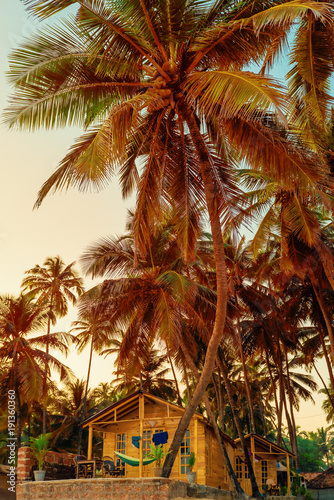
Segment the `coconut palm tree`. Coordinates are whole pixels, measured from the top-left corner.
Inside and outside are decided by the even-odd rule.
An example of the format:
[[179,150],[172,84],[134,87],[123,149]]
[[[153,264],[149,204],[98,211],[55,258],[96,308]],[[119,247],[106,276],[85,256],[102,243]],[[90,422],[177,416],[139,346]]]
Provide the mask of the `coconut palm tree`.
[[[167,355],[162,355],[151,341],[142,345],[139,355],[131,353],[121,366],[116,357],[115,363],[117,370],[113,373],[116,377],[112,383],[115,393],[120,392],[126,394],[130,393],[136,390],[141,389],[174,402],[176,398],[176,393],[174,385],[174,381],[168,378],[169,370],[167,365],[168,359]],[[115,354],[121,348],[121,342],[116,339],[112,341],[113,347],[101,352],[101,355]]]
[[[23,291],[28,292],[30,297],[36,298],[38,304],[42,305],[48,309],[46,354],[49,354],[49,344],[48,340],[50,335],[51,325],[56,323],[56,318],[65,316],[68,311],[68,303],[75,304],[78,296],[83,293],[83,283],[81,279],[73,268],[74,262],[66,266],[60,257],[47,257],[42,267],[38,265],[25,272],[26,276],[22,282],[22,287]],[[47,433],[47,411],[44,407],[43,414],[43,434]],[[44,391],[46,392],[47,375],[48,367],[46,361],[45,368],[45,372]]]
[[[80,310],[79,319],[76,321],[72,322],[72,327],[69,333],[76,333],[76,346],[79,354],[90,344],[90,350],[86,382],[85,392],[83,401],[81,421],[82,423],[84,421],[86,414],[86,405],[92,361],[93,352],[101,353],[99,352],[108,345],[111,335],[111,330],[108,316],[100,305],[98,299],[90,303],[85,301],[85,308]],[[81,455],[82,426],[79,427],[78,446],[78,454]]]
[[[81,421],[83,405],[85,396],[86,384],[84,380],[74,379],[63,389],[55,391],[50,408],[50,426],[52,433],[54,449],[70,451],[76,454],[78,446],[79,429]],[[86,412],[89,417],[96,412],[95,399],[89,390],[86,399]],[[88,433],[83,433],[84,446],[88,445]]]
[[66,335],[60,334],[51,334],[48,339],[39,333],[46,327],[48,319],[48,309],[38,306],[30,297],[22,294],[18,297],[8,296],[0,296],[0,359],[4,369],[1,373],[1,388],[14,390],[16,395],[17,431],[18,446],[20,446],[22,430],[22,406],[25,401],[40,401],[46,398],[43,388],[45,375],[41,366],[46,365],[59,373],[61,380],[68,381],[71,374],[70,370],[53,356],[41,350],[49,343],[52,348],[59,349],[64,355],[68,351]]
[[[279,84],[269,77],[242,70],[253,62],[272,61],[272,39],[280,40],[297,18],[307,19],[309,15],[325,22],[331,22],[331,8],[323,2],[252,2],[215,2],[159,0],[158,4],[140,0],[117,2],[82,0],[27,0],[26,4],[35,15],[45,19],[73,4],[78,4],[78,15],[50,32],[41,32],[11,56],[11,80],[18,88],[6,116],[8,124],[29,128],[62,126],[75,123],[92,128],[79,139],[40,191],[37,204],[53,189],[74,186],[85,189],[92,183],[100,187],[107,182],[116,169],[120,170],[123,194],[127,195],[137,184],[138,192],[134,226],[136,248],[143,251],[150,246],[150,224],[161,212],[161,202],[170,197],[176,200],[179,214],[179,236],[183,238],[185,253],[191,257],[191,247],[186,243],[192,226],[189,209],[194,210],[193,199],[208,208],[216,264],[218,301],[215,326],[209,343],[205,362],[199,382],[182,418],[164,465],[164,476],[169,475],[184,434],[210,379],[224,328],[228,295],[221,221],[228,221],[233,214],[231,201],[238,193],[234,183],[230,149],[238,150],[239,157],[271,174],[274,170],[287,190],[297,183],[317,191],[326,178],[326,169],[314,162],[311,153],[289,146],[287,139],[268,126],[263,114],[270,110],[273,120],[286,127],[285,95]],[[274,48],[283,46],[279,41]]]

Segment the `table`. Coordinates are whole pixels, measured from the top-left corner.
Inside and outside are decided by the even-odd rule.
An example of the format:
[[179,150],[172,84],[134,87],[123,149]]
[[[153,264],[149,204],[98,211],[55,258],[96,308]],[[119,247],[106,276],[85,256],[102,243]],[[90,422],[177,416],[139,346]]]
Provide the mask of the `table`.
[[87,477],[88,472],[90,472],[92,466],[92,477],[96,478],[96,465],[101,466],[99,465],[103,465],[101,460],[92,459],[90,460],[81,460],[77,461],[76,468],[76,477],[78,480],[79,476],[79,466],[83,466],[84,468],[84,477]]

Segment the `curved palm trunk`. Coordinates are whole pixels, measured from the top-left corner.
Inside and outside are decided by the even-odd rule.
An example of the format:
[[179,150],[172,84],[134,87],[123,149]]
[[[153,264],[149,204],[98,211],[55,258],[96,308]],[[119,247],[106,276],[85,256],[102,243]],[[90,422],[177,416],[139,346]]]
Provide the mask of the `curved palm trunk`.
[[[314,360],[312,363],[314,368],[322,383],[333,409],[334,411],[334,401],[323,378],[317,368],[314,362]],[[334,385],[331,386],[334,387]]]
[[208,345],[202,372],[192,397],[187,406],[174,436],[170,449],[164,463],[162,477],[169,477],[179,449],[185,433],[196,410],[198,405],[203,397],[207,386],[211,378],[219,345],[223,335],[226,316],[227,300],[228,296],[227,281],[224,247],[219,216],[215,199],[215,188],[211,173],[211,167],[207,150],[195,118],[191,111],[188,107],[185,111],[185,116],[194,145],[200,162],[201,172],[205,190],[206,201],[210,219],[211,230],[214,249],[214,254],[216,270],[217,290],[217,304],[215,322],[212,334]]
[[[93,337],[92,335],[91,342],[90,355],[89,360],[86,385],[84,397],[83,404],[82,412],[80,420],[80,424],[84,421],[86,414],[86,406],[88,390],[90,374],[91,370],[92,359],[93,349]],[[78,441],[78,455],[82,454],[81,453],[82,437],[83,433],[83,429],[82,425],[79,426]]]
[[227,395],[230,405],[232,412],[235,425],[239,436],[240,442],[244,455],[250,478],[252,490],[252,496],[255,498],[262,498],[261,494],[258,487],[252,462],[249,453],[242,429],[241,424],[238,413],[235,406],[233,398],[232,389],[228,376],[227,370],[219,358],[218,361]]
[[323,316],[325,322],[330,343],[332,366],[334,366],[334,335],[332,325],[327,313],[323,298],[323,295],[320,286],[318,290],[317,281],[313,271],[309,269],[309,274],[313,289],[317,299],[319,305],[322,312]]
[[[237,498],[246,500],[248,497],[243,490],[237,478],[230,461],[226,447],[219,429],[213,412],[211,408],[210,402],[207,394],[205,393],[203,397],[203,401],[205,405],[210,423],[214,430],[217,441],[219,445],[220,451],[222,456],[232,484],[237,494]],[[179,339],[182,351],[186,359],[187,363],[193,374],[198,381],[200,377],[198,370],[183,341],[182,337]]]
[[332,387],[334,387],[334,378],[333,369],[328,355],[326,346],[323,334],[321,325],[319,325],[318,328],[319,335],[320,341],[322,346],[325,359],[327,367],[330,380]]
[[250,388],[248,376],[244,353],[243,349],[241,332],[240,325],[240,317],[238,307],[238,301],[236,293],[235,296],[235,302],[237,310],[237,328],[238,340],[240,356],[242,364],[246,393],[248,405],[250,416],[250,433],[256,433],[256,427],[253,408],[252,402],[252,398]]

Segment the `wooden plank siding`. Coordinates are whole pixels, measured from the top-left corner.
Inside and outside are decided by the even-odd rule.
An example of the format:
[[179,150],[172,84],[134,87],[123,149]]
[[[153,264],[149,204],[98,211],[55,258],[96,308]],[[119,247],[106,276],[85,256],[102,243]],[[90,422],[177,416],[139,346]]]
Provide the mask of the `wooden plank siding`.
[[[110,456],[116,461],[117,435],[125,435],[125,447],[121,450],[124,454],[134,458],[138,458],[149,451],[148,442],[153,443],[152,438],[155,431],[168,431],[168,442],[163,447],[166,453],[173,439],[184,410],[180,407],[157,397],[141,391],[137,392],[112,405],[84,422],[83,426],[103,433],[103,456]],[[194,469],[196,473],[196,483],[229,491],[233,490],[213,429],[202,415],[194,414],[189,426],[189,446],[181,446],[169,478],[186,481],[185,456],[189,457],[191,451],[195,452],[196,458]],[[290,453],[262,437],[254,434],[245,436],[255,470],[256,479],[261,490],[267,479],[273,479],[277,485],[277,474],[276,463],[278,459],[287,458]],[[239,440],[233,440],[224,434],[224,440],[231,462],[240,483],[246,494],[251,495],[251,486],[241,449]],[[125,478],[152,477],[155,463],[149,465],[136,467],[125,464]],[[139,449],[133,446],[132,441],[133,436],[141,436]],[[183,451],[185,455],[181,456]]]

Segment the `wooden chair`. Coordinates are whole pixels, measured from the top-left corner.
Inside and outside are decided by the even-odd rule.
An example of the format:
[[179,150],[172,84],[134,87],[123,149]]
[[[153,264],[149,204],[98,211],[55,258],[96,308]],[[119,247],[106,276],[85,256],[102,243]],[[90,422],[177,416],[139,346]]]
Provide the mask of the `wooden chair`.
[[84,456],[82,455],[78,455],[73,458],[73,459],[76,469],[76,477],[79,478],[88,478],[93,477],[93,466],[90,464],[79,464],[78,466],[78,462],[87,460],[88,459]]
[[122,475],[122,471],[118,468],[116,467],[113,459],[109,456],[104,456],[102,460],[103,461],[103,465],[102,472],[103,477],[118,477]]

